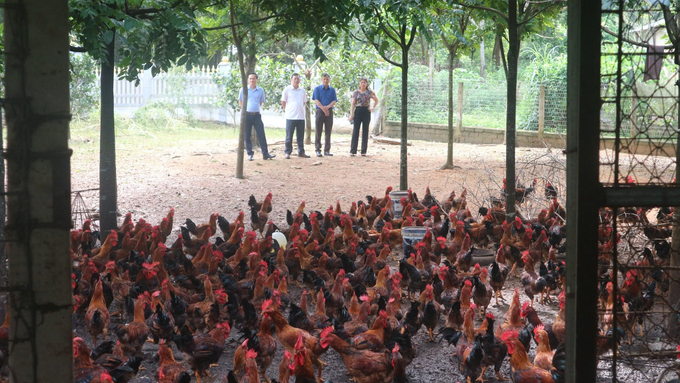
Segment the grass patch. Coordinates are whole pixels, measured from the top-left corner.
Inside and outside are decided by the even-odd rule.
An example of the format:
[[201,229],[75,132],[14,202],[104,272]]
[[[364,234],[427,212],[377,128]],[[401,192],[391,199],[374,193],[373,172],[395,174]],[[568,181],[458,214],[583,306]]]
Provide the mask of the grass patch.
[[[115,122],[116,128],[116,144],[117,150],[149,150],[159,146],[168,147],[177,147],[191,141],[212,140],[238,140],[238,126],[229,125],[222,123],[207,121],[187,121],[179,119],[164,119],[160,120],[128,118],[116,116]],[[71,121],[69,146],[79,155],[96,155],[99,151],[100,125],[98,119],[75,119]],[[265,128],[267,138],[269,142],[285,139],[285,130],[276,128]]]

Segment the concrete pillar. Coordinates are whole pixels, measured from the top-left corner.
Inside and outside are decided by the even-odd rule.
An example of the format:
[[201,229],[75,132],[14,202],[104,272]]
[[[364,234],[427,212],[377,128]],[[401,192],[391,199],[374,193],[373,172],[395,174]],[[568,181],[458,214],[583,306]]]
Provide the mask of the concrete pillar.
[[8,210],[6,231],[8,240],[10,305],[9,360],[11,382],[18,383],[40,382],[63,383],[72,382],[72,342],[69,234],[70,224],[70,152],[67,141],[70,120],[69,99],[69,29],[67,0],[7,0],[4,5],[5,68],[7,143]]

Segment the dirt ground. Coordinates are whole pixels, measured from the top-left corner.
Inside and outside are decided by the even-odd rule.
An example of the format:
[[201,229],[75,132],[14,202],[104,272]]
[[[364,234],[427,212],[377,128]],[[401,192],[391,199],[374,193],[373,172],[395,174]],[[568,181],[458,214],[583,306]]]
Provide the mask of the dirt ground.
[[[367,194],[382,196],[387,185],[399,189],[399,146],[369,141],[368,157],[349,157],[349,135],[333,134],[333,156],[318,158],[314,156],[313,145],[306,145],[306,151],[313,157],[283,159],[283,143],[270,143],[270,152],[278,157],[271,161],[263,161],[259,152],[254,162],[245,161],[244,171],[246,179],[234,178],[236,157],[234,140],[213,140],[205,136],[176,145],[156,147],[150,150],[128,147],[118,151],[118,205],[121,213],[131,212],[134,220],[142,218],[155,225],[164,217],[171,206],[176,209],[173,237],[186,217],[198,223],[207,222],[209,214],[218,212],[232,222],[240,210],[247,211],[247,198],[253,193],[259,201],[269,192],[273,193],[271,220],[285,228],[286,209],[294,210],[304,199],[308,211],[324,209],[338,200],[345,211],[353,201],[364,199]],[[409,186],[421,196],[428,185],[437,199],[444,200],[453,189],[460,193],[462,186],[487,185],[486,193],[498,190],[498,183],[504,176],[505,147],[501,145],[479,145],[453,144],[455,170],[438,170],[446,158],[446,144],[416,141],[408,148]],[[451,382],[466,381],[458,369],[458,363],[451,355],[454,350],[442,344],[425,342],[428,333],[422,328],[415,338],[419,353],[407,371],[410,382]],[[72,190],[84,190],[98,187],[98,165],[95,142],[75,144],[72,166]],[[210,369],[212,376],[203,382],[222,382],[233,363],[233,353],[241,334],[235,330],[227,341],[227,350],[221,358],[219,367]],[[324,369],[324,379],[337,383],[349,381],[342,358],[331,349],[322,359],[327,363]],[[135,382],[156,381],[153,377],[157,366],[157,347],[148,342],[143,349],[147,357]],[[507,311],[512,292],[521,283],[514,277],[509,277],[504,294],[507,300],[496,307],[493,302],[488,309],[498,317]],[[556,298],[554,303],[546,306],[536,303],[535,307],[544,321],[552,323],[557,307]],[[517,152],[518,160],[545,155],[549,150],[519,148]],[[82,194],[88,207],[96,211],[98,204],[96,192],[86,191]],[[282,351],[280,344],[278,354],[268,372],[269,378],[276,378]],[[470,190],[470,204],[476,207],[482,198],[479,190]],[[301,292],[296,287],[289,287],[295,302]],[[509,377],[509,362],[505,361],[502,374]],[[76,332],[89,342],[81,324]],[[492,381],[495,377],[491,370],[485,376]],[[443,314],[439,326],[445,325]],[[391,267],[396,268],[396,262],[390,262]],[[522,301],[528,299],[522,293]]]

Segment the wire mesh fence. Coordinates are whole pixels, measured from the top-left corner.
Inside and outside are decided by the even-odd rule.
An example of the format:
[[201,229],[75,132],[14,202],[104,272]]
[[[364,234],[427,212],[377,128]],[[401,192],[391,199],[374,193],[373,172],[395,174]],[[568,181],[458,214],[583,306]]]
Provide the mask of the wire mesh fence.
[[671,239],[678,217],[669,206],[645,207],[644,186],[674,186],[676,173],[676,149],[678,138],[678,95],[676,87],[677,71],[666,21],[676,16],[664,3],[650,0],[603,2],[601,21],[602,32],[601,53],[601,86],[600,141],[601,145],[599,179],[606,188],[619,189],[628,194],[641,196],[639,206],[608,206],[600,209],[600,224],[598,233],[599,317],[600,338],[596,342],[598,359],[598,381],[640,381],[661,382],[679,378],[678,345],[679,324],[680,276],[675,259],[680,259],[673,247]]
[[[499,129],[505,129],[505,122],[507,91],[505,82],[460,80],[454,78],[453,103],[454,123],[457,123],[458,84],[462,82],[464,87],[462,108],[463,116],[462,121],[464,126],[470,126]],[[541,85],[544,90],[544,132],[566,133],[566,82],[534,83],[519,83],[517,92],[517,127],[521,130],[539,130],[539,102]],[[448,95],[448,78],[436,77],[432,81],[424,80],[409,84],[408,104],[409,122],[444,124],[448,123],[449,100]],[[401,85],[397,83],[388,100],[388,120],[400,120],[401,106]]]

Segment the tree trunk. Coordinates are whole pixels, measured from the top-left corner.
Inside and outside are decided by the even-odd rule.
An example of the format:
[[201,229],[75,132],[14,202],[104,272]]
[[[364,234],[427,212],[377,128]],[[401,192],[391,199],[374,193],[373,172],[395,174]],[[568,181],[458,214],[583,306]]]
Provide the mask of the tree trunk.
[[239,136],[237,149],[236,178],[241,179],[245,178],[243,170],[244,162],[244,147],[245,129],[247,113],[248,95],[249,90],[248,87],[248,81],[243,58],[242,47],[240,43],[237,44],[237,54],[239,62],[239,67],[241,75],[241,80],[243,92],[242,97],[242,104],[239,128]]
[[507,81],[507,100],[506,123],[506,213],[508,217],[508,222],[514,218],[515,208],[515,158],[516,108],[518,60],[520,44],[518,32],[517,17],[517,0],[511,0],[509,3],[508,22],[509,36]]
[[492,55],[492,60],[497,69],[501,64],[501,55],[502,39],[500,35],[497,35],[495,39],[493,52]]
[[453,115],[454,111],[453,100],[453,71],[454,53],[452,49],[449,49],[448,62],[449,65],[448,70],[449,74],[448,79],[448,99],[449,103],[448,108],[448,139],[447,162],[440,169],[453,169],[452,154],[453,156]]
[[[484,38],[482,37],[480,41],[480,73],[482,78],[485,78],[485,71],[486,67],[485,60],[485,47]],[[483,26],[483,22],[482,20],[482,24]]]
[[237,55],[239,63],[239,69],[241,76],[242,87],[243,91],[242,98],[242,104],[239,128],[239,137],[237,147],[237,160],[235,177],[238,179],[243,179],[244,177],[243,167],[244,163],[244,147],[245,129],[247,112],[248,94],[247,74],[245,68],[244,57],[242,47],[242,40],[237,34],[235,25],[235,13],[233,0],[230,0],[230,14],[232,35],[237,49]]
[[107,47],[107,58],[101,65],[101,97],[100,132],[100,219],[101,241],[105,239],[109,232],[118,228],[117,219],[117,189],[114,108],[115,29],[114,37]]
[[404,191],[408,189],[407,158],[408,154],[407,150],[408,108],[408,68],[409,64],[408,59],[408,47],[402,47],[402,85],[401,108],[401,146],[400,169],[400,190]]

